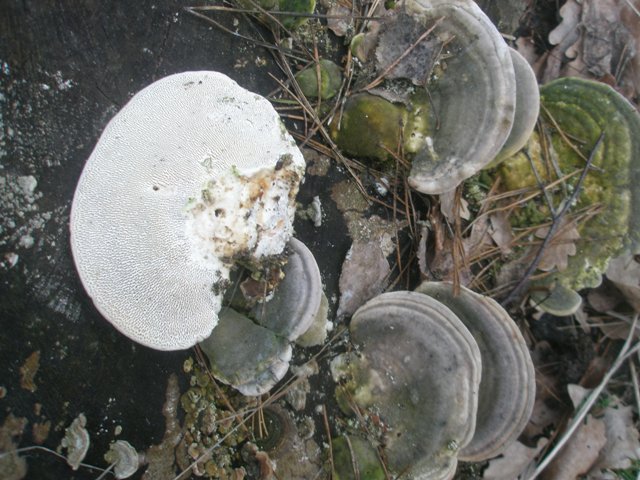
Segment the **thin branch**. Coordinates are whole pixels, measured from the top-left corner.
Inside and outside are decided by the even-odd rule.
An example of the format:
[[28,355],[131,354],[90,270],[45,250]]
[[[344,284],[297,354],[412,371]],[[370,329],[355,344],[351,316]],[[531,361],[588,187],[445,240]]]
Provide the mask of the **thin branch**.
[[[382,20],[386,17],[372,17],[357,15],[332,15],[316,13],[312,13],[288,11],[283,11],[267,10],[271,15],[293,17],[331,19],[338,19],[375,20]],[[265,12],[259,9],[246,9],[213,5],[215,6],[206,6],[184,7],[193,11],[220,11],[234,13],[240,13],[257,15]]]
[[557,231],[565,214],[573,204],[581,190],[582,185],[590,169],[591,165],[604,138],[604,132],[602,132],[595,144],[588,158],[580,176],[576,183],[573,193],[565,203],[562,208],[552,219],[552,223],[547,234],[542,243],[534,259],[516,286],[511,291],[507,297],[501,302],[502,306],[507,307],[511,305],[520,295],[528,283],[531,276],[541,262],[544,253]]
[[577,411],[560,439],[527,480],[533,480],[538,477],[566,444],[577,429],[583,422],[589,411],[613,376],[625,361],[640,350],[640,342],[636,342],[632,347],[631,345],[638,319],[637,313],[633,320],[632,326],[623,346],[615,361],[596,388],[590,392]]

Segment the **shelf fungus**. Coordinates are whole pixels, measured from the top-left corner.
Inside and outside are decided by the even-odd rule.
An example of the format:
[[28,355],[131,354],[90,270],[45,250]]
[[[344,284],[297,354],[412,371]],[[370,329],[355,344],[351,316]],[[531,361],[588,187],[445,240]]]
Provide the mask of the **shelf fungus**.
[[[472,336],[462,323],[446,306],[424,294],[402,291],[381,294],[360,307],[352,317],[350,328],[352,342],[356,346],[354,353],[348,354],[343,367],[344,381],[337,389],[338,401],[343,405],[354,405],[366,416],[379,418],[374,448],[381,446],[387,470],[393,474],[401,474],[411,479],[447,479],[455,470],[459,451],[471,441],[475,427],[481,369],[480,351]],[[367,469],[371,469],[371,454],[366,454]],[[351,458],[342,452],[334,454],[334,458]],[[347,472],[351,469],[338,466],[336,471]],[[343,473],[340,478],[354,478]]]
[[[333,130],[337,145],[350,155],[377,160],[393,159],[394,155],[404,154],[412,161],[408,183],[422,193],[439,194],[452,190],[463,181],[489,165],[497,157],[519,149],[527,139],[533,129],[537,114],[538,90],[534,75],[527,63],[514,51],[509,48],[496,28],[472,0],[405,0],[385,16],[378,34],[377,48],[367,61],[372,62],[379,77],[387,79],[368,94],[359,93],[347,101],[342,118],[334,120]],[[372,139],[361,133],[368,129],[385,133]],[[415,102],[415,95],[428,97],[426,102]],[[417,115],[420,121],[412,124],[411,119]],[[366,107],[365,101],[380,104]],[[359,118],[358,122],[351,121],[350,117]]]
[[475,293],[462,286],[456,295],[451,284],[443,282],[424,282],[415,290],[433,298],[445,305],[462,321],[473,336],[480,350],[482,365],[482,373],[479,392],[478,409],[475,433],[471,442],[462,449],[459,455],[460,460],[478,462],[497,456],[520,435],[530,418],[535,397],[535,372],[528,348],[516,324],[502,307],[491,298]]
[[304,172],[304,159],[273,108],[267,100],[242,88],[226,76],[216,72],[198,71],[171,75],[152,84],[136,94],[108,124],[84,168],[74,196],[70,222],[72,252],[81,281],[100,313],[126,336],[139,343],[160,350],[185,349],[208,337],[216,325],[224,292],[229,283],[230,270],[239,260],[257,265],[281,254],[291,236],[296,194]]
[[[610,260],[625,251],[638,253],[640,249],[640,115],[626,99],[606,84],[575,78],[562,78],[541,86],[541,128],[531,137],[525,150],[505,160],[501,166],[500,173],[506,189],[538,189],[540,183],[547,186],[544,199],[540,198],[528,201],[511,216],[516,227],[543,227],[568,201],[572,202],[562,221],[576,228],[575,249],[570,250],[566,263],[556,268],[544,268],[551,273],[543,282],[543,287],[558,288],[558,292],[551,291],[548,306],[543,298],[536,298],[541,308],[554,312],[573,313],[580,303],[570,291],[599,285]],[[590,159],[588,171],[583,170]],[[583,176],[582,184],[577,182]]]
[[[451,283],[422,283],[414,293],[405,291],[385,293],[369,301],[353,315],[350,329],[354,352],[338,358],[332,365],[340,382],[336,391],[338,403],[345,411],[357,409],[367,425],[366,446],[357,432],[351,432],[335,445],[334,462],[339,479],[353,479],[353,465],[372,471],[372,479],[382,471],[381,462],[390,474],[402,474],[405,479],[452,479],[458,460],[482,461],[498,455],[522,433],[531,413],[535,394],[535,375],[528,349],[514,322],[495,301],[464,288],[455,296]],[[346,465],[336,463],[338,459],[346,459]]]
[[140,456],[134,447],[129,442],[122,440],[117,440],[110,445],[108,452],[104,455],[104,459],[108,462],[113,465],[114,472],[116,479],[125,479],[130,477],[139,469],[141,462]]
[[[227,302],[234,307],[242,309],[242,313],[226,306],[219,312],[219,322],[212,335],[198,344],[209,359],[212,373],[221,381],[232,386],[247,396],[255,396],[267,392],[286,374],[292,354],[292,343],[304,334],[316,323],[321,323],[326,329],[327,311],[318,267],[313,255],[302,242],[292,237],[288,245],[288,260],[283,269],[284,276],[267,298],[253,302],[253,293],[248,287],[229,290],[235,293]],[[247,301],[255,305],[248,309]]]

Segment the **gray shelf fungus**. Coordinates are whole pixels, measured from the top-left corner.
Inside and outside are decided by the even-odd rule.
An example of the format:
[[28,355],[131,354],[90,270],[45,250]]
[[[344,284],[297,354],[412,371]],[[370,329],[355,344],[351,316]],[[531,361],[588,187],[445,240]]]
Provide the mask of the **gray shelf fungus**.
[[445,305],[461,320],[472,334],[480,349],[482,364],[482,375],[480,385],[476,429],[472,441],[461,450],[459,456],[461,460],[478,462],[497,456],[520,435],[530,418],[535,398],[535,376],[534,367],[525,341],[515,323],[504,309],[491,298],[478,294],[462,286],[456,296],[451,284],[443,282],[424,282],[415,290],[433,298]]
[[267,100],[238,86],[233,80],[217,72],[199,71],[175,74],[157,81],[136,94],[108,124],[84,168],[74,196],[70,223],[72,252],[81,281],[100,313],[126,336],[139,343],[160,350],[175,350],[189,348],[210,335],[217,322],[223,294],[228,282],[230,270],[239,257],[257,263],[282,252],[291,236],[296,194],[306,166],[302,155],[282,124],[277,113]]
[[[339,126],[331,126],[337,144],[348,154],[381,162],[391,159],[401,144],[402,152],[412,161],[408,181],[414,189],[427,194],[441,194],[454,189],[462,182],[490,164],[498,157],[503,158],[521,148],[532,133],[538,113],[539,94],[535,75],[525,60],[508,46],[492,22],[472,0],[405,0],[395,9],[387,14],[380,29],[375,55],[377,73],[386,77],[385,83],[368,97],[358,93],[357,101],[349,99]],[[416,102],[416,93],[424,95],[426,90],[429,98],[427,102]],[[376,131],[372,142],[362,131]],[[419,37],[432,27],[434,31],[421,41]],[[403,120],[404,129],[398,127],[398,118]]]
[[[372,472],[371,478],[386,478],[376,458],[384,458],[386,469],[392,474],[404,474],[402,478],[432,480],[453,478],[458,460],[482,461],[496,456],[517,439],[530,417],[535,395],[535,374],[527,346],[515,323],[495,301],[464,288],[455,296],[451,283],[424,283],[414,292],[400,291],[378,295],[355,312],[350,327],[351,339],[357,353],[346,354],[332,365],[340,382],[336,392],[338,402],[345,411],[358,407],[362,416],[375,416],[383,427],[379,432],[368,430],[368,448],[359,440],[345,451],[347,440],[337,443],[340,451],[334,452],[334,459],[345,459],[346,465],[335,465],[339,479],[353,479],[353,464]],[[348,440],[352,443],[358,432],[349,435]]]
[[[380,433],[378,444],[383,445],[386,466],[391,474],[403,473],[403,478],[436,480],[449,478],[456,467],[459,450],[470,442],[474,434],[481,370],[480,350],[466,327],[445,305],[421,293],[401,291],[381,294],[360,307],[353,316],[350,325],[351,339],[358,353],[347,354],[344,370],[345,382],[337,388],[338,400],[343,404],[353,402],[366,415],[378,415],[385,428]],[[339,452],[334,457],[350,457]],[[352,471],[337,466],[338,471]],[[352,478],[343,473],[340,478]],[[370,454],[365,462],[370,465]]]
[[503,160],[515,154],[524,147],[531,136],[538,118],[540,107],[540,92],[535,74],[528,62],[523,56],[514,49],[510,48],[510,52],[515,74],[516,96],[516,107],[513,124],[508,137],[497,156],[491,161],[488,167],[492,167],[498,164]]
[[407,11],[422,22],[426,29],[439,19],[444,18],[433,32],[445,49],[439,72],[428,85],[439,125],[424,149],[417,153],[412,162],[409,183],[415,189],[425,193],[440,194],[453,189],[464,180],[476,173],[494,159],[508,138],[513,122],[516,105],[516,90],[514,69],[509,48],[496,28],[473,0],[410,0],[405,3]]
[[319,268],[313,255],[303,243],[295,238],[290,239],[288,260],[283,270],[284,277],[277,286],[274,294],[266,301],[256,303],[252,310],[251,315],[257,322],[279,335],[291,341],[295,341],[310,328],[319,312],[324,315],[326,320],[326,311],[321,312],[321,304],[323,293],[323,288]]
[[302,242],[292,237],[288,245],[288,260],[283,270],[284,277],[267,300],[256,304],[246,316],[228,307],[223,307],[219,315],[219,322],[210,336],[199,344],[209,360],[212,372],[217,379],[232,386],[246,396],[255,396],[268,392],[287,373],[292,353],[292,344],[315,324],[320,323],[326,330],[327,312],[319,269],[313,255]]

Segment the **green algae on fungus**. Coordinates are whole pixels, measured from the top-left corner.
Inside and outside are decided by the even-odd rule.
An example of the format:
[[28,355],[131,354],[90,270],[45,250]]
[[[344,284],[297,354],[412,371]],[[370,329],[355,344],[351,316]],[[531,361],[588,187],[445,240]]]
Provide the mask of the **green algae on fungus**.
[[[303,14],[311,14],[314,12],[316,4],[316,0],[279,0],[278,4],[280,12],[289,12]],[[300,26],[306,22],[307,22],[308,18],[304,16],[286,16],[279,18],[283,26],[288,29],[293,29]]]
[[300,16],[272,15],[267,12],[272,11],[287,12],[301,14],[311,14],[315,11],[316,0],[238,0],[239,5],[243,8],[253,10],[257,7],[266,11],[266,13],[261,13],[257,15],[258,19],[267,25],[274,27],[276,26],[276,20],[285,28],[289,30],[297,28],[307,22],[308,18],[302,15]]
[[[542,181],[547,184],[564,178],[550,193],[557,208],[570,197],[576,181],[584,167],[586,159],[593,155],[592,168],[587,173],[575,203],[569,212],[596,212],[579,223],[578,230],[581,238],[576,241],[576,254],[569,258],[567,269],[552,274],[561,286],[576,290],[598,285],[610,259],[628,248],[635,253],[640,248],[640,164],[640,117],[632,105],[608,85],[592,81],[573,78],[561,78],[541,87],[542,121],[541,127],[542,137],[533,135],[526,150],[505,161],[499,169],[506,188],[510,190],[537,186],[537,180],[530,166],[533,162]],[[515,213],[520,226],[535,226],[541,214],[548,222],[550,218],[547,206],[538,198],[536,208],[528,207],[533,216]],[[601,136],[602,140],[596,151],[593,151]]]
[[410,107],[389,101],[381,96],[365,93],[353,95],[347,100],[342,117],[331,125],[332,135],[338,146],[347,154],[362,158],[368,158],[383,165],[387,162],[393,163],[393,155],[399,153],[399,146],[407,154],[415,153],[426,144],[429,124],[432,124],[427,93],[416,89],[407,103]]
[[343,435],[333,440],[332,444],[333,460],[334,469],[332,473],[335,480],[354,480],[358,478],[362,478],[370,480],[385,480],[387,477],[377,451],[369,442],[357,436],[347,435]]

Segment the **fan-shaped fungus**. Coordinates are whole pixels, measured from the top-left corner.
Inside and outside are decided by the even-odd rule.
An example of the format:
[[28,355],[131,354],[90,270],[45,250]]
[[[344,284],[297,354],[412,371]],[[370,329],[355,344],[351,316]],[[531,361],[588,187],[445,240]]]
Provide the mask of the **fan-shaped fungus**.
[[386,463],[391,472],[406,474],[410,478],[446,479],[455,467],[459,450],[470,442],[474,434],[480,377],[480,354],[476,342],[463,324],[446,306],[424,294],[404,291],[385,293],[374,298],[358,309],[352,318],[350,327],[352,342],[356,345],[358,354],[350,355],[346,382],[339,392],[367,413],[379,416],[385,427],[378,442],[383,446]]
[[176,74],[157,81],[135,95],[107,126],[84,168],[75,193],[71,215],[71,245],[76,266],[83,284],[98,310],[122,333],[141,344],[161,350],[173,350],[187,348],[209,336],[216,323],[231,266],[239,258],[256,263],[282,252],[291,235],[296,193],[304,171],[303,157],[267,100],[240,87],[221,73],[201,71]]
[[444,282],[424,282],[415,291],[428,295],[450,308],[454,313],[470,331],[479,347],[482,361],[482,374],[479,392],[478,410],[474,438],[460,451],[459,458],[466,461],[481,461],[496,456],[507,446],[516,440],[526,425],[531,414],[535,397],[535,374],[533,364],[526,344],[516,324],[502,307],[489,297],[477,294],[462,286],[456,295],[452,285]]

